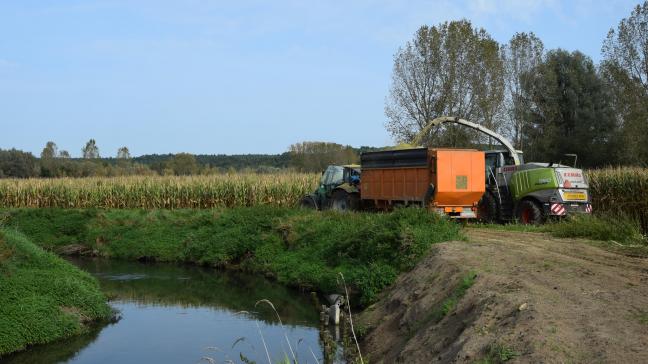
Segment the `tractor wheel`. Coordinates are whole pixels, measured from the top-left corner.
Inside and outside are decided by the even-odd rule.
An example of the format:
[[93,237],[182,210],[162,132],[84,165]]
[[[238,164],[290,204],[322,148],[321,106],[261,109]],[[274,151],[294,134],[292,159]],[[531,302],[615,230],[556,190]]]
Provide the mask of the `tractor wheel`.
[[331,209],[339,211],[354,211],[359,209],[360,200],[357,193],[349,193],[341,189],[333,192],[331,205]]
[[482,197],[479,202],[478,209],[478,217],[482,222],[489,223],[494,223],[498,221],[498,207],[496,199],[491,192],[487,191]]
[[544,222],[545,218],[542,210],[538,204],[533,201],[529,200],[525,200],[520,203],[517,209],[517,217],[519,222],[523,224],[532,225],[538,225]]
[[312,209],[317,210],[317,205],[314,199],[310,196],[305,196],[300,202],[300,206],[303,208]]

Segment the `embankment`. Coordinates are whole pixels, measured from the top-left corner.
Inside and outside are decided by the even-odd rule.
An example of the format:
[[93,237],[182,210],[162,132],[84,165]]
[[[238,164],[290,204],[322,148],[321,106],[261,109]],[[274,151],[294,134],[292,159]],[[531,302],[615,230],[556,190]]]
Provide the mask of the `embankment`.
[[22,234],[9,229],[0,229],[0,356],[12,352],[23,349],[28,345],[45,343],[75,335],[87,331],[89,322],[109,319],[112,313],[94,278],[51,253],[43,251]]
[[5,210],[5,223],[17,229],[44,248],[63,254],[74,253],[96,255],[118,259],[187,262],[217,267],[236,268],[271,276],[283,284],[326,292],[341,292],[339,272],[343,273],[355,304],[365,305],[373,301],[378,293],[393,282],[400,273],[412,269],[434,243],[460,238],[460,229],[457,224],[420,209],[402,209],[389,214],[317,212],[301,209],[258,206],[256,207],[209,210],[129,210],[19,209]]
[[373,363],[501,363],[505,362],[560,363],[648,363],[648,259],[625,256],[604,250],[585,240],[554,238],[547,234],[483,229],[468,229],[468,241],[440,243],[411,271],[404,274],[357,318],[357,331],[361,333],[365,356]]

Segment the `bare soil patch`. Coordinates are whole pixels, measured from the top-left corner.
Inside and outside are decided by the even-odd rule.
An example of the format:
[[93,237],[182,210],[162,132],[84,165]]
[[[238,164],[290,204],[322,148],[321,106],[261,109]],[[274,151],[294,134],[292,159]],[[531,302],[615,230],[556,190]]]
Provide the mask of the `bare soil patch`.
[[[363,349],[371,362],[388,363],[398,362],[415,363],[495,363],[499,362],[536,363],[648,363],[648,259],[626,256],[607,251],[581,240],[554,238],[546,234],[516,232],[471,228],[467,232],[469,242],[451,242],[436,245],[433,252],[412,271],[403,275],[382,295],[380,300],[359,316],[359,331],[367,333],[362,338]],[[467,277],[475,275],[474,282],[461,297],[456,297]]]

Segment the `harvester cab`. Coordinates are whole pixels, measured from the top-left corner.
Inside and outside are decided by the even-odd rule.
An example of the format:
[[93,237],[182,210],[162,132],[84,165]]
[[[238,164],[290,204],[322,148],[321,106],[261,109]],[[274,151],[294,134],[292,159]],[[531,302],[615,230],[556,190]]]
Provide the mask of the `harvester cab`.
[[357,165],[329,165],[322,173],[318,188],[312,193],[304,197],[301,202],[301,206],[321,210],[329,209],[342,210],[358,210],[360,203],[359,191],[360,175],[360,167]]
[[443,123],[455,123],[475,129],[498,141],[505,149],[485,152],[485,171],[486,191],[479,202],[478,217],[486,222],[504,222],[514,220],[527,224],[538,224],[544,222],[547,218],[564,216],[575,213],[591,213],[592,210],[586,177],[581,169],[555,163],[525,163],[522,152],[515,149],[509,141],[501,135],[480,125],[455,117],[440,117],[429,123],[415,139],[414,143],[420,143],[421,139],[435,127]]

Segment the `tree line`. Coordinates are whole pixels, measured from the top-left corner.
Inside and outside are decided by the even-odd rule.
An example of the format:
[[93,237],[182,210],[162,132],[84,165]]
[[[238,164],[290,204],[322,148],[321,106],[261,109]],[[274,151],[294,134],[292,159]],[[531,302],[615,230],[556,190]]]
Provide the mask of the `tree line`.
[[[387,129],[398,142],[410,142],[428,122],[439,116],[457,116],[479,123],[508,137],[516,147],[524,151],[527,160],[558,162],[568,153],[576,153],[581,164],[586,167],[614,165],[648,165],[648,86],[648,1],[644,1],[614,28],[602,42],[602,61],[596,65],[589,56],[577,51],[570,52],[562,49],[545,50],[543,43],[534,33],[516,33],[507,44],[498,44],[484,29],[476,28],[467,20],[446,22],[435,26],[421,26],[416,33],[395,55],[390,91],[385,107]],[[438,128],[425,138],[426,145],[461,147],[493,143],[484,136],[458,126],[449,125]]]
[[127,147],[119,148],[115,157],[101,158],[96,140],[90,139],[82,150],[82,158],[71,158],[67,151],[59,151],[55,142],[47,142],[38,159],[30,153],[14,149],[8,150],[0,150],[0,178],[33,178],[80,177],[103,176],[107,177],[133,175],[179,175],[212,174],[234,171],[245,171],[259,173],[270,173],[288,169],[303,172],[314,172],[323,170],[328,164],[348,164],[358,162],[360,152],[377,149],[370,147],[355,148],[334,143],[322,142],[304,142],[291,145],[287,153],[275,154],[219,155],[195,155],[188,153],[166,154],[154,154],[132,157]]

